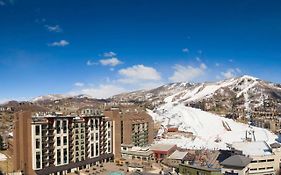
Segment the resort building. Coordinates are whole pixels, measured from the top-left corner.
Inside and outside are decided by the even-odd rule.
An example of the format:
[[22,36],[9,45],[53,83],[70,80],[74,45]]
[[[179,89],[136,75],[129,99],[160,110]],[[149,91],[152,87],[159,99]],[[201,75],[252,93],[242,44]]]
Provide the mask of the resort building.
[[31,175],[46,175],[50,174],[55,175],[62,175],[95,165],[107,161],[114,159],[114,152],[112,148],[113,137],[112,130],[113,125],[111,120],[103,115],[102,111],[90,109],[85,109],[78,115],[73,116],[51,115],[40,115],[29,112],[20,112],[16,114],[15,119],[13,152],[14,151],[14,171],[20,171],[24,174]]
[[[264,141],[246,141],[242,142],[235,142],[231,145],[231,149],[236,150],[242,151],[242,155],[246,156],[246,158],[242,156],[233,156],[225,160],[222,164],[223,167],[222,172],[226,174],[236,172],[237,175],[244,174],[257,174],[272,175],[279,174],[280,168],[280,162],[281,152],[280,145],[276,143],[270,146]],[[240,160],[240,165],[239,163]]]

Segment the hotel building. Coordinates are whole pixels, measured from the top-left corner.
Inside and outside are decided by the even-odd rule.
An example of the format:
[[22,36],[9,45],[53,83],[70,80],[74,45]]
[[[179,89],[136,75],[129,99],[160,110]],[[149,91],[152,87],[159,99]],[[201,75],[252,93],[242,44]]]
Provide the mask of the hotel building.
[[113,160],[114,156],[113,146],[113,127],[112,122],[109,118],[104,116],[103,113],[98,110],[84,108],[86,109],[81,110],[79,115],[71,116],[47,115],[40,115],[29,112],[18,112],[15,117],[14,138],[14,171],[20,171],[24,174],[31,175],[39,174],[37,175],[62,175],[82,169],[90,167],[103,162]]

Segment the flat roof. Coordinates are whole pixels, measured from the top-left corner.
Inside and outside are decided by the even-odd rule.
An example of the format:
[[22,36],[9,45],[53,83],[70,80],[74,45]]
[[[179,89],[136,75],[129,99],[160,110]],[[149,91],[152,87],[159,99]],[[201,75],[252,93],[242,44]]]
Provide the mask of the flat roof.
[[189,152],[182,152],[177,150],[169,156],[168,159],[170,159],[183,160],[188,153]]
[[268,144],[264,141],[259,141],[249,142],[245,141],[243,142],[233,142],[232,144],[232,148],[242,151],[243,154],[247,156],[259,156],[272,155],[272,153],[271,149]]
[[151,146],[150,149],[150,150],[161,151],[168,151],[177,145],[175,144],[155,144]]

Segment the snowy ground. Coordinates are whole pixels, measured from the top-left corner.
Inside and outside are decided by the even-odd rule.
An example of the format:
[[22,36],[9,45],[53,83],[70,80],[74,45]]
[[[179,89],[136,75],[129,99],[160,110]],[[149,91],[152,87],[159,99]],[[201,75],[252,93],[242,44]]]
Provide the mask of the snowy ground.
[[7,158],[6,155],[5,155],[1,153],[0,154],[0,161],[6,161]]
[[[170,125],[178,126],[180,131],[184,131],[191,132],[196,136],[195,140],[188,138],[183,137],[174,139],[162,139],[159,143],[177,143],[178,146],[184,148],[195,148],[202,149],[200,148],[217,149],[226,149],[227,147],[226,143],[230,144],[236,141],[241,141],[245,139],[246,131],[254,131],[254,134],[257,141],[265,141],[270,144],[274,142],[277,137],[276,135],[265,129],[255,127],[249,128],[248,125],[236,122],[233,120],[221,117],[198,109],[187,107],[180,103],[175,103],[171,101],[172,97],[168,97],[165,104],[157,108],[157,110],[147,112],[152,116],[154,120],[161,123],[165,126]],[[231,131],[227,131],[227,130],[223,125],[223,123],[231,129]],[[214,141],[219,139],[222,141],[216,142]]]

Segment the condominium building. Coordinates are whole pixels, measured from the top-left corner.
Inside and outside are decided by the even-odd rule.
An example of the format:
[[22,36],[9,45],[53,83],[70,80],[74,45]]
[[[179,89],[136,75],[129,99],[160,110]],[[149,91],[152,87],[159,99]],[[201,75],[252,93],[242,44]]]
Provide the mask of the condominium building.
[[37,174],[42,175],[46,175],[50,174],[55,175],[62,175],[95,165],[102,162],[112,160],[114,156],[112,146],[112,121],[103,115],[103,113],[97,110],[89,109],[83,109],[79,115],[73,116],[43,115],[33,114],[30,112],[18,112],[15,117],[14,138],[14,171],[21,171],[25,174],[32,175]]
[[[121,146],[137,146],[142,147],[151,144],[153,141],[153,121],[150,115],[147,114],[145,110],[138,107],[133,107],[131,106],[127,108],[112,108],[109,110],[105,111],[105,116],[110,117],[113,122],[114,127],[113,128],[115,134],[115,143],[112,143],[115,145],[113,149],[121,151],[120,145],[121,143]],[[117,153],[116,152],[116,157],[121,156],[121,152]]]

